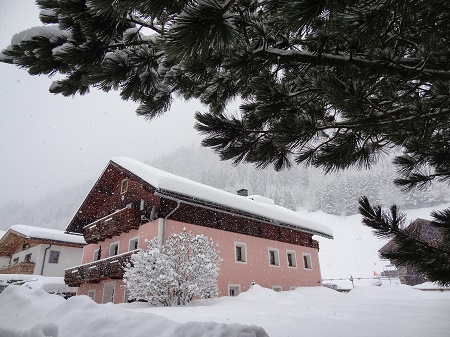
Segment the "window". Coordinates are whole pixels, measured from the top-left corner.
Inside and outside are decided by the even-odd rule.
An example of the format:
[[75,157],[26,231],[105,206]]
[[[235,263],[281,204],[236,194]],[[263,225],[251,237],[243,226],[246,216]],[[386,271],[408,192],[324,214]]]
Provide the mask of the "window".
[[114,280],[113,282],[108,282],[104,284],[103,298],[102,303],[106,303],[110,302],[114,303],[115,284]]
[[238,284],[229,284],[228,287],[228,292],[229,296],[237,296],[241,291],[241,286]]
[[93,260],[96,261],[100,260],[101,258],[102,251],[100,246],[98,250],[97,248],[94,252]]
[[304,268],[307,269],[312,269],[311,255],[309,254],[304,253],[302,254],[303,256]]
[[95,301],[95,297],[96,291],[94,290],[89,290],[88,292],[88,296],[93,300]]
[[59,262],[59,258],[60,252],[58,251],[50,251],[49,259],[48,262],[51,263],[57,263]]
[[12,263],[15,264],[17,264],[19,261],[19,257],[15,258],[14,258]]
[[26,254],[24,260],[24,262],[28,262],[27,263],[31,262],[31,258],[32,254],[30,253],[28,254]]
[[272,290],[276,291],[277,292],[281,292],[282,291],[282,287],[280,286],[272,286]]
[[115,243],[113,243],[110,245],[109,256],[113,256],[118,255],[119,247],[119,243],[117,242]]
[[134,238],[129,241],[129,251],[135,250],[138,249],[138,238]]
[[121,186],[120,193],[123,194],[127,192],[128,188],[128,179],[125,179],[121,181]]
[[245,243],[235,242],[235,261],[237,262],[246,263],[247,260],[246,245]]
[[286,252],[287,256],[287,261],[288,267],[295,268],[297,267],[296,255],[295,251],[288,251]]
[[280,265],[279,260],[279,253],[278,249],[270,248],[269,249],[269,264],[272,266],[278,266]]

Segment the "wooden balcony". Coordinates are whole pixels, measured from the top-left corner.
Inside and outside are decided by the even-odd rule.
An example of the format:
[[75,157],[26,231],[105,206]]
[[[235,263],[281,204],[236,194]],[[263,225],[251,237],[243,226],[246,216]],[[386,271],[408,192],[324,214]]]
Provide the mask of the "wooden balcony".
[[319,242],[316,240],[312,240],[310,247],[312,248],[319,249]]
[[65,283],[72,287],[77,287],[82,283],[98,283],[103,279],[109,278],[112,279],[122,279],[124,272],[124,266],[130,259],[131,255],[139,251],[139,249],[110,257],[75,267],[71,268],[65,270]]
[[0,274],[33,274],[35,266],[35,262],[20,262],[22,263],[17,263],[12,265],[6,266],[0,269]]
[[87,225],[83,229],[83,234],[85,239],[88,244],[103,241],[108,238],[111,238],[125,232],[128,232],[132,229],[138,229],[141,223],[141,213],[137,209],[131,208],[124,208]]

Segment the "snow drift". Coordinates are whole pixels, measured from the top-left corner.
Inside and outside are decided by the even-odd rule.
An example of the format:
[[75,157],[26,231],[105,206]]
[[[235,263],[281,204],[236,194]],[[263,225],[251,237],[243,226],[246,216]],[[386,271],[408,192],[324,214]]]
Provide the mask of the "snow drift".
[[196,322],[176,323],[160,316],[146,313],[136,313],[118,308],[111,304],[103,305],[96,304],[88,296],[76,296],[67,300],[55,295],[51,295],[40,289],[33,289],[17,286],[8,286],[0,296],[0,337],[83,337],[92,336],[101,337],[122,336],[145,337],[151,336],[170,337],[211,337],[220,336],[263,337],[267,336],[266,332],[260,327],[237,324],[223,324],[211,322]]

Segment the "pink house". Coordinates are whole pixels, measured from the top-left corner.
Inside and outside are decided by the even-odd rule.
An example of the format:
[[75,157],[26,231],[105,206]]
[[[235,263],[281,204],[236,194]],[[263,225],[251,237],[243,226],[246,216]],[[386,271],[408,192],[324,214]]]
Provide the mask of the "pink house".
[[82,265],[65,270],[65,280],[68,285],[79,287],[78,294],[88,295],[100,303],[113,302],[118,304],[127,300],[126,291],[123,281],[123,264],[138,249],[146,249],[145,240],[157,237],[161,243],[171,234],[180,232],[185,228],[194,233],[206,235],[219,245],[223,261],[216,285],[221,296],[233,296],[248,289],[253,282],[275,290],[288,290],[302,286],[321,286],[321,276],[318,255],[318,242],[311,237],[317,235],[332,239],[332,232],[328,227],[302,218],[297,213],[274,204],[272,200],[259,196],[247,196],[240,190],[240,195],[226,192],[157,169],[129,158],[112,158],[67,228],[67,232],[82,233],[87,243],[83,251]]

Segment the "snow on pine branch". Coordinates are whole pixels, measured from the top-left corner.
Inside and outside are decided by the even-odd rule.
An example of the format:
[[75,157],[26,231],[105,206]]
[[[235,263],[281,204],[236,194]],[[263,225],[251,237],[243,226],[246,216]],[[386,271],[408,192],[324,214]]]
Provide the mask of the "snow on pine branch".
[[45,26],[39,26],[30,28],[14,35],[11,41],[11,45],[18,45],[22,42],[31,40],[36,37],[43,37],[48,39],[52,42],[57,42],[58,39],[63,38],[67,38],[71,35],[67,31],[61,30],[58,25],[47,25]]

